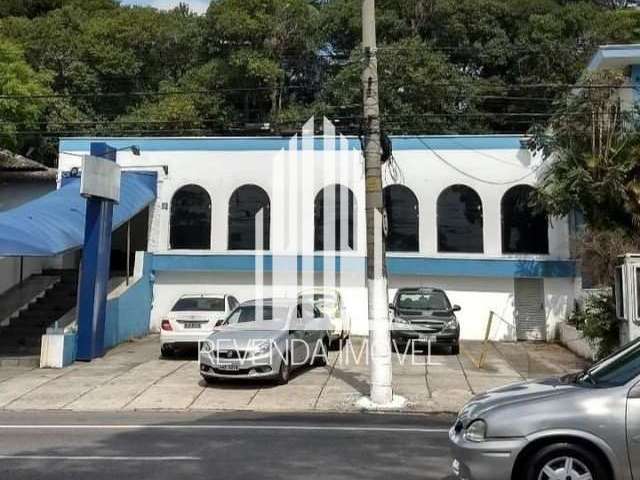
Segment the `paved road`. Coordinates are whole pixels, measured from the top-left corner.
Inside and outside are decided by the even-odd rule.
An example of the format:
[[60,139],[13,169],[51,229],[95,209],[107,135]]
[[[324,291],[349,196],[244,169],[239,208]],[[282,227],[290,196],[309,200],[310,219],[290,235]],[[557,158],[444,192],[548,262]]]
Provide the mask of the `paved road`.
[[0,476],[3,480],[24,479],[100,480],[105,479],[189,479],[193,478],[224,479],[387,479],[391,478],[440,480],[448,478],[449,460],[446,431],[453,419],[442,416],[345,414],[341,415],[228,413],[222,414],[164,413],[90,414],[40,413],[0,413]]

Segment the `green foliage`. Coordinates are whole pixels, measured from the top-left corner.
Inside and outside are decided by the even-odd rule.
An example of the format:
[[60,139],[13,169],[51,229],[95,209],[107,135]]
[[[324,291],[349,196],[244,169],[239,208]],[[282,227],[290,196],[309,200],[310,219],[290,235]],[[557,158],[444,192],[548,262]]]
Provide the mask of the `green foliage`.
[[[271,123],[273,129],[299,129],[311,114],[330,116],[346,134],[361,130],[361,98],[360,72],[362,65],[360,0],[213,0],[205,16],[195,15],[183,6],[170,11],[121,5],[117,0],[3,0],[0,4],[0,37],[20,47],[35,76],[58,96],[43,102],[37,113],[40,129],[51,134],[128,134],[140,130],[169,134],[246,131],[246,125]],[[640,11],[614,8],[610,0],[586,1],[546,0],[377,0],[377,13],[382,103],[388,133],[484,132],[523,132],[531,124],[531,118],[511,117],[511,113],[552,112],[553,101],[567,92],[553,87],[522,87],[528,83],[575,83],[596,46],[603,43],[631,43],[640,41]],[[53,161],[50,137],[26,135],[14,124],[14,142],[40,159]],[[194,94],[171,94],[179,89]]]
[[[195,133],[199,130],[220,131],[229,123],[228,108],[222,96],[207,92],[215,89],[218,85],[217,79],[220,73],[220,65],[216,62],[211,62],[186,73],[177,83],[166,82],[160,88],[159,95],[133,108],[126,114],[120,116],[113,126],[118,129],[146,134],[169,131],[173,135]],[[190,91],[195,94],[183,94]]]
[[[316,7],[306,0],[220,0],[212,3],[207,13],[206,46],[208,52],[226,61],[228,66],[228,84],[246,89],[245,95],[230,101],[237,111],[242,111],[247,121],[262,122],[279,115],[284,103],[288,103],[293,96],[284,90],[286,86],[291,86],[311,68],[309,64],[317,61],[315,54],[320,45],[320,16]],[[251,116],[250,109],[257,113]]]
[[[385,124],[392,126],[393,131],[405,133],[432,133],[452,131],[471,131],[472,124],[462,118],[451,121],[451,115],[473,112],[474,107],[471,95],[475,88],[471,80],[450,63],[445,55],[433,50],[431,46],[416,36],[396,43],[382,45],[379,58],[380,92],[381,107]],[[357,116],[361,110],[362,96],[361,76],[362,72],[362,64],[358,60],[360,55],[356,52],[352,57],[350,63],[328,82],[322,96],[324,103],[331,106],[326,113],[331,118],[339,118],[346,115]]]
[[555,215],[565,215],[576,209],[584,213],[586,222],[593,230],[602,231],[619,228],[631,235],[640,223],[640,134],[635,124],[636,118],[634,114],[623,110],[616,94],[617,87],[624,82],[624,76],[619,72],[604,72],[595,74],[584,80],[585,85],[610,85],[610,88],[586,88],[580,91],[566,104],[558,106],[558,113],[549,126],[535,131],[534,148],[542,152],[546,158],[554,156],[543,173],[539,200],[549,212]]
[[585,300],[583,309],[577,306],[572,315],[570,320],[596,350],[597,359],[601,359],[609,355],[619,346],[620,340],[619,320],[616,317],[614,296],[610,293],[601,293],[588,296]]
[[[49,93],[47,86],[49,80],[46,74],[37,74],[27,63],[20,48],[13,44],[0,39],[0,96],[41,96]],[[38,129],[38,120],[44,109],[45,105],[43,99],[32,99],[28,101],[18,98],[0,98],[0,145],[10,148],[16,148],[19,144],[19,140],[15,134],[18,129]]]
[[0,4],[0,18],[12,16],[18,17],[22,16],[32,18],[46,13],[57,8],[61,8],[63,4],[63,0],[3,0]]

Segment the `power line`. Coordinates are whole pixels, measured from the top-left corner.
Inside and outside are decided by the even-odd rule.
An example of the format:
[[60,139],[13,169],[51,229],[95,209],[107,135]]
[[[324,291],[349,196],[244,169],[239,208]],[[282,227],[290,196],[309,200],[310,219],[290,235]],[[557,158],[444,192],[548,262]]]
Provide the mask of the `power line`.
[[[133,120],[103,119],[83,121],[56,121],[18,122],[2,121],[0,125],[11,127],[46,126],[62,126],[93,127],[97,129],[108,129],[110,125],[122,126],[133,125],[173,125],[177,127],[180,124],[189,125],[200,125],[204,123],[217,123],[222,119],[205,117],[198,119],[182,119],[160,120],[149,119],[141,120]],[[381,115],[386,125],[397,123],[402,120],[410,120],[418,118],[478,118],[515,119],[526,119],[511,122],[518,123],[530,123],[527,119],[547,119],[554,116],[554,112],[462,112],[458,113],[426,113],[404,114],[391,114]],[[246,123],[259,123],[272,124],[276,126],[281,125],[299,124],[308,121],[309,117],[290,118],[286,121],[280,121],[271,119],[256,119],[252,121],[248,119],[242,122],[246,126],[237,128],[247,128]],[[362,122],[365,118],[361,115],[348,115],[346,116],[330,116],[331,120],[335,122],[351,121],[356,122]],[[48,133],[52,130],[30,130],[29,134]],[[586,114],[574,113],[562,115],[566,116],[582,116]],[[5,131],[0,134],[10,135],[20,132]],[[166,130],[157,130],[161,132]]]
[[[140,91],[98,92],[87,93],[83,92],[57,93],[29,95],[19,94],[0,94],[0,99],[9,100],[30,99],[34,100],[68,98],[151,97],[187,96],[199,96],[224,93],[272,92],[276,87],[258,86],[254,87],[246,87],[224,88],[204,90]],[[495,88],[506,89],[557,89],[561,90],[570,89],[639,89],[635,85],[563,83],[501,83],[491,86],[479,79],[474,79],[467,83],[443,82],[428,82],[420,85],[427,87],[436,87],[466,89],[473,87],[485,89]],[[466,97],[471,98],[542,101],[554,101],[555,97],[538,97],[488,94],[468,93]],[[289,85],[277,88],[287,91],[306,90],[313,90],[310,85]]]
[[[228,93],[239,92],[244,93],[258,91],[273,91],[275,87],[248,87],[244,88],[223,88],[212,90],[184,90],[162,91],[101,92],[83,93],[85,92],[41,94],[33,95],[4,94],[0,95],[0,99],[44,99],[67,98],[83,98],[106,97],[121,97],[136,96],[140,97],[153,96],[194,96],[209,95],[213,93]],[[309,89],[309,86],[286,86],[285,89],[290,90]]]
[[479,182],[495,186],[501,186],[514,184],[523,181],[536,173],[542,167],[542,163],[537,166],[525,175],[515,179],[507,181],[498,182],[481,178],[464,171],[447,160],[439,153],[426,143],[423,138],[416,137],[418,140],[442,162],[449,167],[459,173],[467,177]]
[[[0,125],[10,126],[51,125],[88,126],[105,127],[110,124],[119,125],[145,125],[149,124],[166,125],[173,125],[182,123],[201,124],[199,123],[220,122],[220,118],[202,118],[197,120],[191,119],[155,120],[151,119],[145,120],[117,120],[63,121],[13,122],[0,122]],[[383,118],[388,120],[399,119],[432,118],[472,118],[493,117],[508,118],[512,117],[519,118],[545,118],[553,116],[553,113],[520,113],[498,112],[479,112],[475,113],[451,113],[395,114],[383,115]],[[285,122],[274,120],[265,119],[265,120],[246,121],[243,123],[271,123],[278,124],[300,122],[306,122],[310,117],[300,117],[290,119]],[[334,121],[340,121],[349,120],[361,122],[365,117],[358,115],[350,116],[331,116],[330,119]]]

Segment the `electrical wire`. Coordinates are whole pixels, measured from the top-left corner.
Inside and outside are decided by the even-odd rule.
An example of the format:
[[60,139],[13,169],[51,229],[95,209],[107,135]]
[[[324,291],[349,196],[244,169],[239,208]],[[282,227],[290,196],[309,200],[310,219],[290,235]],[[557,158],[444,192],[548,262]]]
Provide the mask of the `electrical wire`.
[[523,176],[513,180],[500,182],[484,179],[464,171],[447,160],[440,154],[425,142],[423,138],[415,137],[443,163],[452,169],[461,174],[476,181],[490,185],[497,186],[504,186],[518,183],[525,180],[536,173],[542,167],[542,163]]
[[[0,99],[9,100],[29,99],[38,100],[69,98],[151,97],[190,96],[203,96],[222,93],[236,93],[269,92],[273,91],[275,87],[269,87],[255,86],[257,87],[231,88],[225,88],[202,90],[139,91],[101,92],[82,92],[58,93],[29,95],[19,94],[1,94]],[[597,89],[601,88],[612,89],[639,89],[634,85],[600,84],[589,84],[535,83],[527,84],[523,83],[517,84],[498,84],[494,88],[513,89],[523,88],[530,89],[538,88],[553,89]],[[478,98],[490,100],[513,100],[542,101],[554,101],[556,97],[533,97],[526,95],[519,96],[509,95],[475,94],[464,94],[465,98]],[[457,88],[466,91],[471,85],[448,82],[428,82],[420,85],[427,87]],[[309,85],[291,85],[282,87],[283,91],[312,90]],[[479,84],[478,87],[486,89],[491,87],[485,84]]]

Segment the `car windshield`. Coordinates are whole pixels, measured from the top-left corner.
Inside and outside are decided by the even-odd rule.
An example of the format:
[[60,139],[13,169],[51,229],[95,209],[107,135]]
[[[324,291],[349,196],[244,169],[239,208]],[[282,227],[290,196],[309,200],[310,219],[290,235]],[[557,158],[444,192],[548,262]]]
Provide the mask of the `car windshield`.
[[212,311],[223,312],[225,309],[225,303],[224,298],[202,297],[194,298],[182,298],[175,304],[172,310],[173,312],[196,311]]
[[444,292],[440,291],[422,291],[418,292],[412,292],[400,293],[397,302],[397,308],[404,310],[421,310],[419,311],[430,310],[434,311],[441,310],[450,310],[451,308],[450,304]]
[[640,375],[640,339],[639,339],[623,347],[612,355],[597,363],[578,377],[578,383],[591,384],[602,387],[619,386],[623,385]]
[[262,306],[256,305],[250,305],[246,306],[241,306],[235,309],[229,316],[225,322],[226,325],[244,324],[259,321],[286,320],[288,315],[289,309],[288,307],[276,307],[269,305]]

